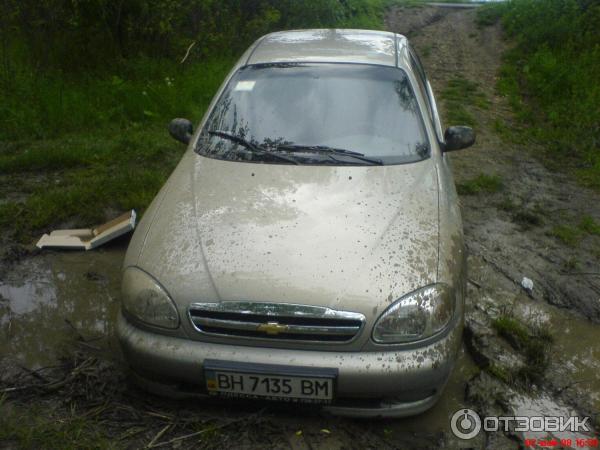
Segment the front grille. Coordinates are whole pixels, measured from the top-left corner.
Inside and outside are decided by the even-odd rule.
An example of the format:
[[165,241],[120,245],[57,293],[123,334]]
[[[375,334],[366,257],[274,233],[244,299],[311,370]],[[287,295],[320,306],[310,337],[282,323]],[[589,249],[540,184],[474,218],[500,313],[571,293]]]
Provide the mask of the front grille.
[[362,328],[365,320],[364,315],[352,312],[338,311],[325,307],[279,303],[231,302],[219,303],[194,303],[190,305],[189,316],[194,328],[201,333],[212,335],[277,340],[344,343],[350,341],[358,335]]

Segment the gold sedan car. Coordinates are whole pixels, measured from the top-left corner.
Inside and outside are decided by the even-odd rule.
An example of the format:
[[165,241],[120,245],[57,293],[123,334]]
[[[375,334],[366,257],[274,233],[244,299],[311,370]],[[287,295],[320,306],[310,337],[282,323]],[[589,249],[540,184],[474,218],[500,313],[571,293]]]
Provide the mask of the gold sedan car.
[[461,342],[466,274],[462,226],[456,192],[446,152],[472,145],[475,136],[470,128],[457,126],[443,132],[431,87],[416,54],[404,36],[387,32],[324,29],[281,32],[266,35],[249,48],[228,75],[196,130],[186,119],[175,119],[170,126],[171,135],[189,146],[181,161],[146,212],[130,244],[124,264],[122,310],[118,323],[119,340],[136,381],[151,391],[170,396],[218,396],[264,400],[313,403],[335,414],[363,417],[395,417],[418,414],[435,404],[450,374]]

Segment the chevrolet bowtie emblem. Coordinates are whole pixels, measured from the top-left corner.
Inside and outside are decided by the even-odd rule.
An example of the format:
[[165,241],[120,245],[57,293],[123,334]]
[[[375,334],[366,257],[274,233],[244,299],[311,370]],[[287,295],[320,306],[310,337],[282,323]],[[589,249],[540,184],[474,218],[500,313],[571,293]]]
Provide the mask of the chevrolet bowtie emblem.
[[263,332],[270,335],[276,335],[280,333],[284,332],[288,329],[288,325],[280,325],[279,323],[275,322],[269,322],[258,325],[257,330],[258,331]]

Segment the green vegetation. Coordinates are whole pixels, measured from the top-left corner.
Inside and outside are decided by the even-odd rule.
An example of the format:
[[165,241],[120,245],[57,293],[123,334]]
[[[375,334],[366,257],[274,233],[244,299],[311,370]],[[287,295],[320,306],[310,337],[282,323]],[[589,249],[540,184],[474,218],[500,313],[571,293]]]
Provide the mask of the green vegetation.
[[474,195],[482,193],[494,193],[498,192],[502,189],[503,185],[501,177],[494,175],[481,174],[476,177],[463,183],[457,184],[457,192],[461,195]]
[[503,315],[493,321],[492,326],[498,331],[499,335],[503,337],[515,348],[520,349],[525,345],[529,338],[529,333],[525,325],[509,315]]
[[562,265],[565,271],[569,272],[573,271],[578,268],[579,264],[576,258],[572,257],[570,257],[570,258],[564,261]]
[[46,407],[38,406],[31,410],[0,402],[0,444],[8,445],[9,448],[50,449],[102,449],[125,448],[125,446],[117,444],[105,434],[100,426],[74,412],[67,417],[62,414],[59,421],[49,413]]
[[522,230],[527,230],[536,227],[540,227],[544,225],[548,215],[548,208],[545,204],[538,203],[527,205],[523,202],[515,201],[512,197],[506,196],[497,203],[495,204],[497,208],[510,214],[512,221],[520,226]]
[[[384,0],[351,0],[342,4],[336,0],[302,1],[243,1],[229,0],[217,3],[205,0],[187,2],[136,0],[119,1],[120,8],[109,0],[101,0],[69,8],[61,0],[50,0],[42,6],[32,1],[3,3],[5,11],[1,11],[0,33],[0,141],[45,138],[111,125],[125,127],[133,122],[144,123],[168,120],[175,114],[198,117],[202,113],[224,75],[238,56],[255,39],[267,32],[279,29],[327,26],[349,26],[381,28]],[[184,64],[179,63],[190,50]]]
[[[175,165],[184,149],[166,134],[166,125],[171,117],[181,116],[199,119],[232,63],[233,58],[216,58],[202,65],[198,64],[176,74],[174,64],[154,67],[159,62],[150,60],[127,80],[114,75],[94,80],[87,72],[64,89],[63,99],[58,103],[59,83],[68,83],[58,77],[55,85],[42,77],[37,82],[34,77],[17,81],[29,85],[20,87],[40,94],[10,111],[24,118],[14,121],[16,127],[4,126],[0,129],[14,140],[0,140],[0,173],[5,179],[3,194],[10,193],[14,179],[25,179],[18,189],[27,195],[20,201],[10,201],[0,205],[0,227],[10,229],[18,241],[28,241],[36,231],[71,219],[77,225],[90,225],[106,219],[105,209],[122,211],[134,208],[140,212],[148,205]],[[144,78],[143,70],[155,70],[160,73],[160,77]]]
[[425,6],[426,6],[426,4],[425,0],[398,0],[393,3],[406,8],[421,8]]
[[494,364],[490,364],[485,370],[494,377],[507,384],[511,384],[514,382],[513,378],[513,374],[508,370],[500,365]]
[[499,20],[501,16],[505,9],[505,6],[501,3],[489,3],[477,9],[476,16],[476,23],[479,28],[495,25]]
[[[428,6],[428,3],[430,3],[430,0],[394,0],[393,4],[397,4],[402,6],[413,7],[419,7]],[[467,0],[436,0],[436,3],[466,3],[470,4],[473,3],[485,2],[486,0],[477,1]]]
[[111,208],[122,211],[132,208],[143,210],[150,202],[180,157],[183,147],[175,143],[160,125],[132,125],[125,132],[105,135],[101,132],[69,135],[51,140],[26,143],[14,155],[0,157],[0,168],[8,167],[12,177],[32,178],[35,182],[24,200],[0,204],[0,227],[11,229],[18,240],[25,241],[31,237],[35,230],[41,229],[49,224],[65,222],[75,218],[78,223],[91,225],[106,218],[104,208]]
[[[9,88],[0,92],[0,142],[19,140],[27,141],[52,138],[70,133],[80,133],[87,134],[94,130],[105,129],[105,134],[115,134],[134,124],[149,124],[167,121],[175,115],[198,117],[203,112],[234,60],[231,56],[219,56],[203,62],[181,67],[177,62],[166,59],[140,58],[117,67],[105,74],[101,69],[76,75],[49,70],[41,72],[34,71],[29,67],[20,67],[8,82]],[[4,164],[5,157],[0,165],[1,171],[13,169]]]
[[541,217],[537,214],[531,211],[525,210],[516,212],[513,216],[514,222],[518,223],[522,228],[527,229],[537,226],[543,225],[543,221]]
[[585,184],[600,189],[600,128],[598,119],[600,115],[600,50],[600,3],[593,0],[559,0],[549,1],[527,0],[512,0],[508,2],[482,7],[478,12],[478,22],[482,25],[488,25],[500,18],[507,34],[516,44],[506,56],[498,86],[499,90],[508,97],[519,121],[525,125],[518,133],[541,144],[545,150],[544,159],[550,165],[572,168],[578,179]]
[[565,244],[572,247],[577,246],[586,234],[591,235],[600,236],[600,225],[590,216],[583,216],[577,225],[570,225],[562,224],[554,226],[548,233],[548,235],[555,237]]
[[525,360],[525,364],[514,371],[514,373],[510,373],[505,369],[496,367],[491,373],[504,381],[511,380],[516,383],[523,382],[536,382],[543,378],[545,370],[549,364],[550,350],[552,346],[554,338],[543,326],[524,323],[508,314],[499,317],[492,322],[492,326],[498,333],[502,337],[516,350],[522,353]]
[[579,224],[579,228],[583,231],[590,234],[600,236],[600,225],[590,216],[584,216],[581,220]]
[[238,0],[177,2],[172,0],[138,0],[81,2],[10,0],[0,4],[0,199],[0,228],[5,238],[28,242],[43,230],[64,223],[74,226],[87,226],[131,208],[143,212],[179,159],[185,148],[168,137],[165,127],[172,117],[186,117],[197,123],[223,79],[241,53],[259,36],[278,29],[330,27],[382,28],[384,7],[392,0],[326,0],[242,1]]
[[461,125],[476,126],[476,120],[469,111],[470,108],[477,107],[482,109],[486,109],[490,106],[486,97],[479,89],[478,84],[460,76],[454,78],[449,81],[446,87],[441,93],[441,97],[444,101],[447,114],[447,122],[453,125]]
[[578,244],[581,238],[581,231],[574,227],[567,225],[556,225],[547,233],[551,236],[555,237],[565,244],[569,246],[574,246]]
[[420,56],[423,58],[427,58],[429,57],[431,53],[432,47],[431,45],[425,45],[427,46],[423,46],[420,50]]
[[[273,429],[273,424],[268,417],[275,417],[263,409],[239,415],[230,415],[228,407],[216,403],[209,405],[210,413],[193,402],[185,402],[162,399],[154,396],[149,399],[146,392],[133,386],[128,382],[125,368],[120,361],[113,359],[115,355],[110,343],[111,337],[107,335],[93,339],[94,347],[79,345],[86,341],[80,340],[67,350],[64,357],[54,365],[33,370],[22,367],[6,371],[0,379],[0,449],[130,449],[153,448],[167,449],[186,448],[242,448],[250,441],[257,442]],[[281,437],[290,436],[285,430],[281,430]]]
[[498,208],[504,211],[509,212],[513,212],[513,211],[517,210],[518,206],[513,200],[512,198],[507,196],[498,203],[496,205]]

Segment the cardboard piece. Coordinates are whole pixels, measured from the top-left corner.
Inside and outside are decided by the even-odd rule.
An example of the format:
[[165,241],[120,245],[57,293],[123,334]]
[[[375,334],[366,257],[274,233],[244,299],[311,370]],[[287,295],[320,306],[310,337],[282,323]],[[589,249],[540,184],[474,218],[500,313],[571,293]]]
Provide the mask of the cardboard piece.
[[36,244],[37,248],[59,248],[89,250],[105,243],[134,229],[136,220],[136,214],[134,209],[108,222],[91,229],[54,230],[49,234],[44,234]]

